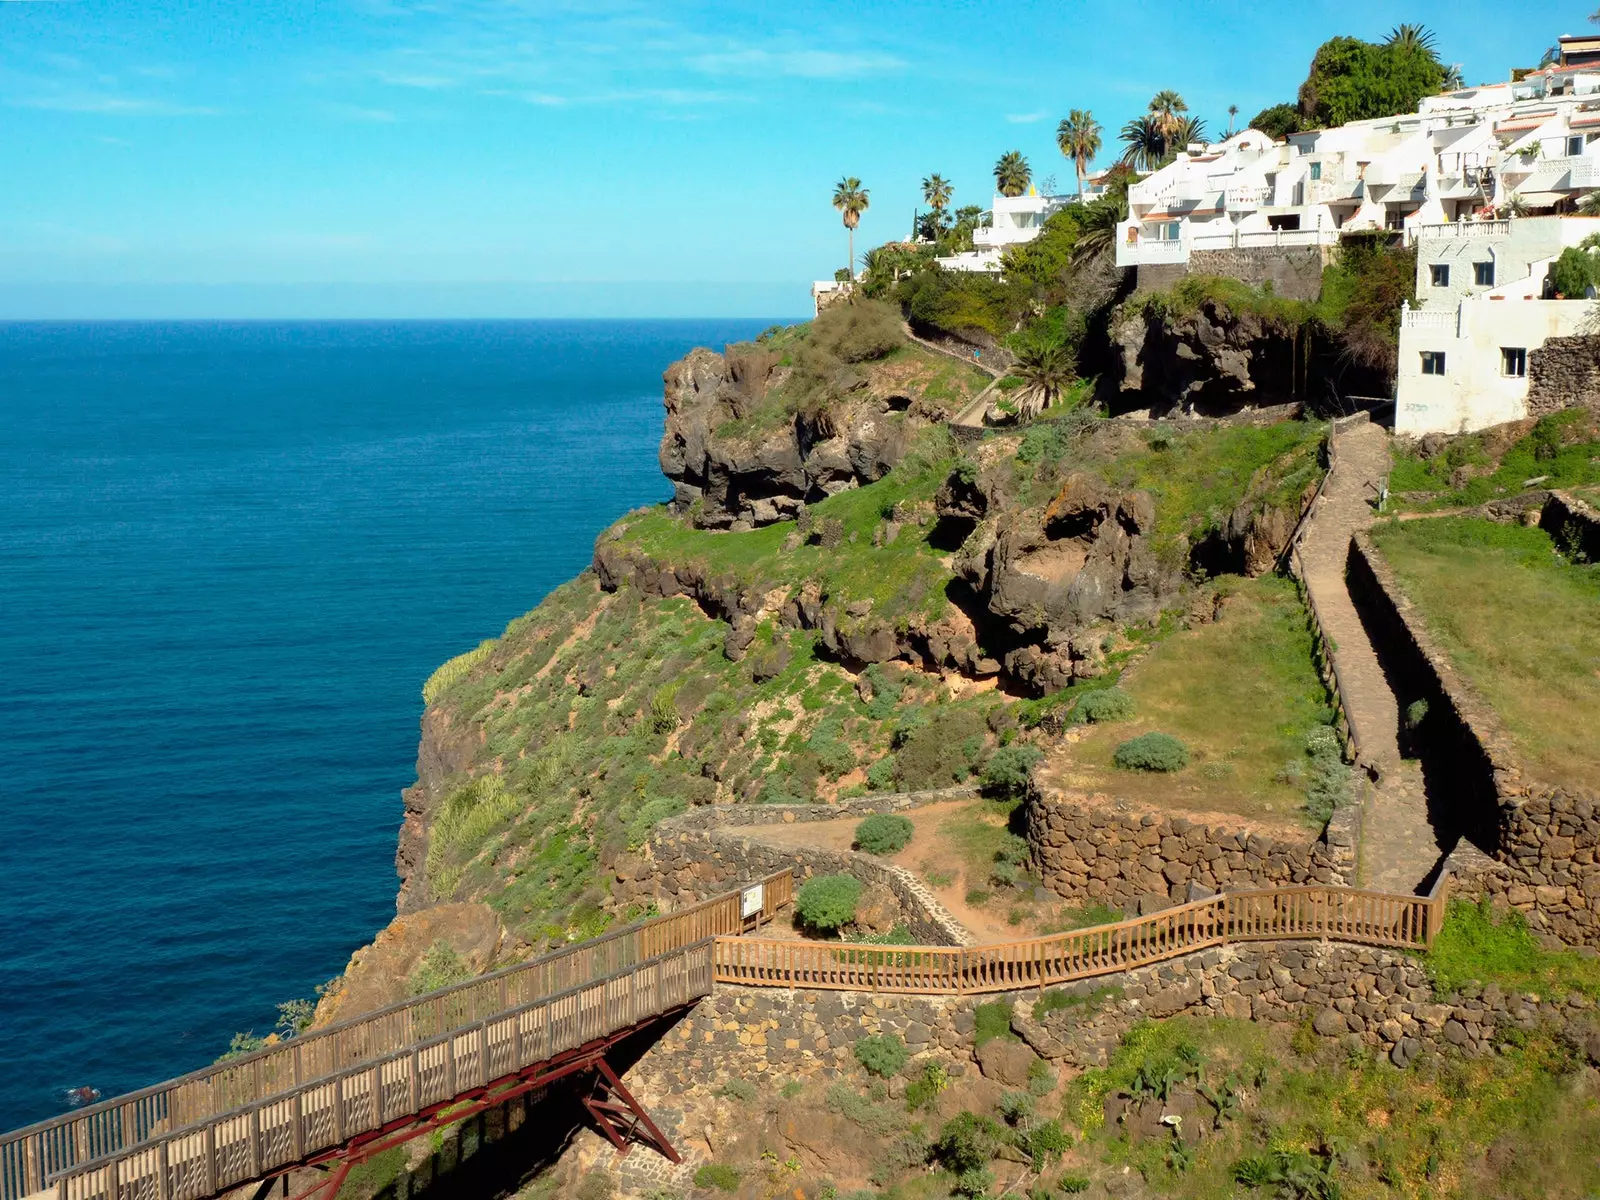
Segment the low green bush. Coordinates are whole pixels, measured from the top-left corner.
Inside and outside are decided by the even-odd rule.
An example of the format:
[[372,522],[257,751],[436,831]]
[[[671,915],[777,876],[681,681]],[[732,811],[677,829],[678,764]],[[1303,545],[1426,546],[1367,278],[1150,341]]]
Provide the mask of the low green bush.
[[611,1176],[602,1170],[594,1170],[585,1175],[579,1184],[576,1194],[577,1200],[610,1200],[615,1194],[615,1182]]
[[1121,769],[1157,772],[1174,772],[1187,766],[1190,757],[1188,749],[1182,741],[1171,735],[1159,732],[1149,732],[1123,743],[1116,748],[1113,755],[1113,763]]
[[1039,1173],[1048,1170],[1073,1144],[1073,1139],[1062,1127],[1058,1119],[1049,1119],[1027,1132],[1025,1139],[1025,1149],[1032,1159],[1034,1170]]
[[1084,720],[1093,723],[1104,723],[1129,720],[1134,714],[1135,708],[1133,698],[1119,688],[1106,688],[1089,693],[1079,704],[1076,711]]
[[870,1035],[857,1040],[853,1049],[854,1056],[860,1065],[871,1074],[884,1078],[897,1074],[909,1060],[910,1053],[902,1039],[898,1035],[892,1034]]
[[978,1005],[974,1011],[975,1026],[974,1031],[974,1047],[996,1038],[1016,1040],[1016,1035],[1012,1032],[1010,1023],[1011,1015],[1010,1007],[1005,1001],[993,1001]]
[[407,980],[407,988],[410,995],[418,996],[465,981],[473,975],[466,961],[443,939],[435,941],[423,955]]
[[814,877],[802,884],[795,901],[796,914],[803,926],[818,932],[833,933],[854,920],[862,886],[858,880],[848,875],[838,874]]
[[866,769],[866,779],[868,787],[874,791],[893,791],[896,783],[897,767],[895,758],[891,755],[882,758]]
[[1092,1182],[1088,1176],[1080,1174],[1067,1174],[1057,1180],[1056,1187],[1059,1192],[1069,1195],[1076,1195],[1088,1191]]
[[998,748],[988,759],[983,768],[981,777],[985,790],[995,795],[1009,797],[1019,796],[1026,789],[1033,769],[1043,757],[1041,750],[1031,746],[1012,744]]
[[911,842],[914,832],[914,825],[907,817],[887,814],[873,814],[861,821],[856,828],[854,843],[857,849],[876,855],[886,855],[896,853]]
[[923,1072],[907,1086],[905,1099],[908,1111],[914,1112],[928,1105],[949,1086],[949,1077],[942,1063],[932,1060],[924,1062]]
[[721,1097],[734,1099],[744,1102],[753,1101],[757,1096],[758,1090],[754,1084],[742,1079],[730,1079],[715,1093]]
[[697,1169],[694,1176],[694,1182],[697,1187],[718,1190],[731,1193],[737,1191],[740,1181],[740,1171],[735,1167],[726,1164],[708,1163]]

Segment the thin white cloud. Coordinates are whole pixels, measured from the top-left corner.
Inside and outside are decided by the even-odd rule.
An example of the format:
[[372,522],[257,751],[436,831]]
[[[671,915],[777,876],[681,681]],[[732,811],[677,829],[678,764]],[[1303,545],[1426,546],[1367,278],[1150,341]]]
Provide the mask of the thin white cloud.
[[746,48],[728,51],[704,53],[690,56],[685,62],[691,69],[714,75],[770,76],[777,75],[811,79],[841,79],[895,73],[905,69],[905,61],[891,54],[847,52],[813,48],[772,50],[757,48]]
[[392,110],[367,107],[351,104],[336,103],[325,106],[328,114],[336,118],[350,121],[376,123],[395,123],[399,118]]
[[1017,124],[1030,124],[1046,119],[1049,114],[1043,111],[1037,111],[1028,113],[1014,114],[1006,114],[1005,119],[1008,123]]
[[102,115],[167,117],[178,116],[220,116],[221,110],[211,107],[190,105],[157,99],[89,93],[70,93],[55,95],[25,97],[9,101],[14,106],[34,109]]

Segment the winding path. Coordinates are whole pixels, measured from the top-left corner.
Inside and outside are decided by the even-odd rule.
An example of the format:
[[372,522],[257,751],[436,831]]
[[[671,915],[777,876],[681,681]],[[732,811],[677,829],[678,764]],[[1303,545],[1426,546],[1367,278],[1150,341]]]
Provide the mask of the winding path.
[[1376,781],[1364,804],[1360,886],[1399,893],[1418,893],[1448,847],[1439,846],[1429,816],[1420,763],[1402,758],[1398,740],[1400,716],[1397,700],[1346,584],[1346,567],[1352,535],[1373,525],[1376,515],[1373,503],[1391,468],[1389,436],[1380,426],[1363,421],[1338,434],[1337,459],[1318,507],[1308,523],[1301,554],[1305,584],[1317,608],[1325,632],[1334,644],[1341,698],[1358,747],[1358,765]]
[[980,433],[985,427],[983,418],[988,406],[990,398],[1003,374],[981,361],[951,349],[939,343],[922,338],[914,333],[909,323],[902,323],[903,332],[910,340],[925,348],[975,368],[990,377],[990,383],[969,401],[947,424],[961,430],[974,430]]

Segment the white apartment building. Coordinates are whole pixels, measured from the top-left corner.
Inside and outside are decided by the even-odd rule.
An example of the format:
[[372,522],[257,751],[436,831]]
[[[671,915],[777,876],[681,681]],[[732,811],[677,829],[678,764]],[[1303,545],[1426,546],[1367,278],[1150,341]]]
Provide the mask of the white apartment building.
[[1249,129],[1217,145],[1190,145],[1176,160],[1129,188],[1130,218],[1118,227],[1117,260],[1122,267],[1187,262],[1192,251],[1258,247],[1333,246],[1345,231],[1400,229],[1411,239],[1427,226],[1490,218],[1514,206],[1533,213],[1570,210],[1581,197],[1600,189],[1600,66],[1550,66],[1516,82],[1466,89],[1423,100],[1416,114],[1351,123],[1337,128],[1294,134],[1281,143]]
[[1551,262],[1563,251],[1600,232],[1600,218],[1538,217],[1425,226],[1418,229],[1417,306],[1403,308],[1399,337],[1395,429],[1398,434],[1462,433],[1526,416],[1530,355],[1549,338],[1596,331],[1597,302],[1587,298],[1546,298],[1546,279]]
[[934,260],[941,268],[952,270],[1000,272],[1002,252],[1008,247],[1026,243],[1037,237],[1049,216],[1062,207],[1077,200],[1075,195],[1040,195],[1030,188],[1027,194],[1015,197],[994,194],[990,212],[991,224],[973,229],[974,250]]

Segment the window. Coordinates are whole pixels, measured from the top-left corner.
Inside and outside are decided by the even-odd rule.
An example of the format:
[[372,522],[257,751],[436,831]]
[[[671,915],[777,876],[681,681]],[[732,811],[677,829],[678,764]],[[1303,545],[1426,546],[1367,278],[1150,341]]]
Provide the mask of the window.
[[1493,286],[1495,282],[1494,262],[1474,262],[1474,285],[1484,287]]
[[1566,139],[1566,155],[1571,156],[1577,156],[1582,154],[1585,142],[1582,135],[1571,136]]
[[1448,264],[1430,264],[1430,279],[1432,287],[1448,287],[1450,283],[1450,268]]
[[1503,376],[1515,378],[1525,378],[1527,371],[1527,348],[1515,347],[1504,347],[1502,351],[1502,372]]
[[1310,164],[1310,180],[1315,181],[1321,180],[1322,175],[1322,163],[1318,162],[1314,162]]
[[1443,376],[1445,372],[1445,365],[1446,357],[1444,352],[1424,351],[1421,354],[1421,362],[1422,374],[1427,375]]

